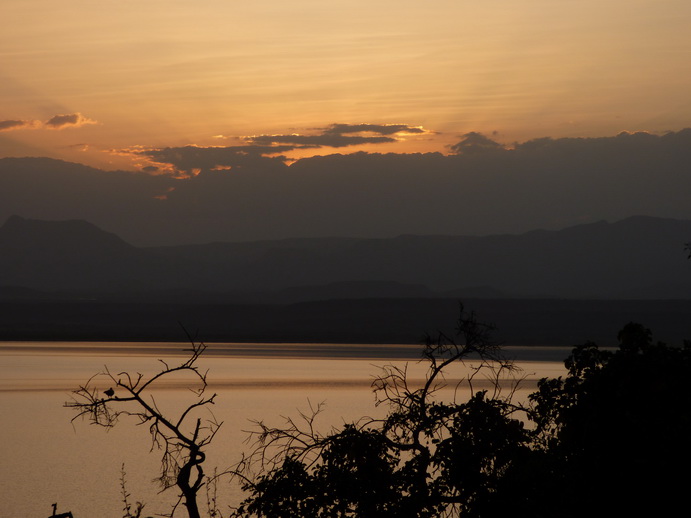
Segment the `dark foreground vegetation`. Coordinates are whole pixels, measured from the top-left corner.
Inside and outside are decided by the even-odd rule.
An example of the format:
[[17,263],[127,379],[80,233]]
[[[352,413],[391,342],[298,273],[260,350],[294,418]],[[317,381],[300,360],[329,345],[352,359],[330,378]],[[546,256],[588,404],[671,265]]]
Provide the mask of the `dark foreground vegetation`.
[[[208,508],[209,516],[264,517],[493,517],[672,516],[686,506],[691,456],[691,342],[685,341],[682,347],[655,342],[649,329],[631,322],[618,332],[618,350],[606,352],[592,342],[576,347],[566,360],[567,376],[542,380],[526,402],[516,400],[513,390],[521,379],[513,364],[505,359],[490,337],[491,327],[478,322],[473,314],[461,312],[456,335],[441,334],[427,339],[421,355],[429,370],[422,386],[410,384],[406,371],[389,366],[372,382],[379,404],[388,406],[386,419],[363,419],[322,435],[315,425],[319,410],[276,427],[257,422],[254,447],[223,475],[241,483],[247,498],[235,509]],[[136,375],[104,373],[113,390],[96,390],[93,379],[77,391],[68,406],[102,426],[113,426],[121,415],[133,415],[150,427],[154,444],[164,451],[160,480],[163,488],[177,488],[191,518],[202,515],[197,501],[203,489],[227,481],[221,476],[208,477],[203,470],[204,448],[219,430],[220,422],[198,418],[194,412],[213,403],[214,396],[205,396],[206,376],[197,370],[195,361],[204,351],[204,344],[193,344],[190,359],[178,366],[163,365],[161,372],[149,380]],[[146,392],[158,379],[179,371],[188,371],[199,384],[198,397],[180,416],[163,416]],[[449,366],[461,362],[474,366],[464,385],[471,393],[444,399],[441,392]],[[490,389],[476,390],[482,377],[491,379]],[[126,508],[125,517],[139,516],[141,509]]]

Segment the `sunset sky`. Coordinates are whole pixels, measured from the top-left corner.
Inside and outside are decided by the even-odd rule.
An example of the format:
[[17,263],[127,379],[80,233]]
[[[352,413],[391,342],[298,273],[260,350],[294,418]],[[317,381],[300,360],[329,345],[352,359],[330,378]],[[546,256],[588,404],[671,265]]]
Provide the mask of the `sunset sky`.
[[232,0],[100,0],[3,0],[0,10],[0,157],[47,156],[107,169],[148,170],[167,165],[155,161],[159,149],[181,147],[274,146],[276,153],[290,158],[356,151],[408,153],[435,151],[445,153],[468,132],[479,132],[505,145],[542,137],[599,137],[643,130],[657,135],[691,126],[691,3],[687,0],[496,0],[473,2],[463,0],[326,2],[313,0],[239,2]]

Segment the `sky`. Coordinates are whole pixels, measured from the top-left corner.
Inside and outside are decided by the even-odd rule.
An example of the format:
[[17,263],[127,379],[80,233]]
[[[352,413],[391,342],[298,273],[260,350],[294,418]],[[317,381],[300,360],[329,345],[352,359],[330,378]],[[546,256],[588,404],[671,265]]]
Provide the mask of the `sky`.
[[689,131],[691,121],[691,3],[686,0],[543,0],[470,2],[463,0],[292,1],[66,0],[4,0],[0,5],[0,157],[49,157],[96,168],[81,169],[52,162],[6,162],[0,166],[0,220],[13,213],[32,218],[85,218],[138,244],[257,239],[321,235],[389,236],[401,233],[460,233],[517,232],[641,214],[691,219],[691,208],[682,195],[689,190]]
[[[137,151],[187,146],[220,147],[254,144],[254,136],[277,148],[291,135],[319,136],[335,125],[398,125],[415,130],[382,135],[376,132],[347,133],[346,136],[390,138],[343,142],[338,146],[305,147],[288,150],[287,158],[353,151],[446,153],[465,133],[480,132],[506,145],[535,138],[614,136],[622,131],[666,132],[684,129],[691,119],[691,4],[686,0],[546,0],[469,2],[464,0],[400,1],[256,1],[103,0],[99,1],[3,0],[0,12],[0,156],[49,156],[109,169],[139,169],[153,165]],[[266,138],[271,135],[285,137],[272,142]]]

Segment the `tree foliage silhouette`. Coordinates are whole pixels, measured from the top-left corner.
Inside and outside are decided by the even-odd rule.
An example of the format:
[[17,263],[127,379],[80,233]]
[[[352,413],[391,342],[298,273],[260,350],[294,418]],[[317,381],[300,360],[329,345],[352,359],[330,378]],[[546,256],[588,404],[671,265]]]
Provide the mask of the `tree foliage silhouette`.
[[[317,432],[314,424],[319,408],[282,428],[271,427],[260,421],[254,450],[242,461],[237,470],[250,496],[236,509],[236,516],[284,517],[353,516],[428,517],[470,513],[483,507],[496,489],[503,474],[529,445],[530,434],[516,414],[523,411],[511,403],[511,395],[501,396],[500,376],[513,373],[513,365],[489,339],[491,327],[478,322],[473,314],[461,311],[456,338],[441,334],[435,339],[428,338],[423,351],[423,359],[427,364],[427,374],[421,386],[413,386],[405,368],[386,366],[373,383],[378,403],[388,405],[389,413],[383,420],[365,419],[345,425],[341,430],[324,435]],[[481,389],[464,403],[445,403],[437,398],[445,384],[445,375],[450,365],[465,363],[471,369],[466,381],[471,385],[480,375],[491,374],[493,394]]]
[[[237,466],[248,496],[234,513],[240,517],[431,517],[435,516],[494,517],[510,515],[519,517],[654,516],[683,504],[689,481],[691,418],[691,343],[676,348],[653,342],[650,330],[631,322],[620,331],[618,350],[603,350],[591,342],[575,348],[566,360],[567,376],[541,379],[525,406],[512,401],[513,392],[500,394],[500,374],[514,369],[489,339],[490,327],[478,323],[473,314],[461,313],[456,341],[442,335],[437,341],[428,340],[423,353],[429,367],[423,387],[412,387],[406,371],[388,366],[373,384],[380,403],[389,405],[389,413],[383,420],[363,419],[321,436],[313,424],[319,408],[282,428],[259,423],[254,450]],[[468,380],[471,387],[477,373],[492,371],[493,391],[474,391],[464,402],[444,402],[435,398],[451,363],[469,363],[472,358],[478,362]]]
[[585,513],[601,515],[662,515],[680,505],[690,481],[687,468],[691,459],[691,389],[689,382],[691,371],[691,343],[687,340],[681,348],[653,342],[651,331],[638,323],[629,323],[618,333],[619,347],[617,351],[603,351],[591,342],[576,348],[566,362],[569,374],[564,378],[542,380],[537,391],[530,396],[534,405],[532,417],[536,424],[536,437],[541,437],[546,458],[537,475],[543,487],[531,507],[559,509],[559,502],[572,502],[568,510],[563,510],[555,516],[581,516]]

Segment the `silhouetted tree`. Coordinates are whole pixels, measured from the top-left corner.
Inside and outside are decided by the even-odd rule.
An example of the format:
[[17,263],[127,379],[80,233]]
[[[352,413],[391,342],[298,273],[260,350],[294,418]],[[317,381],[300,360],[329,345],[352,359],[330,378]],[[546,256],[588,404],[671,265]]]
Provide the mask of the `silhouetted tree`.
[[[289,419],[287,427],[271,427],[260,421],[255,450],[237,467],[249,496],[237,509],[236,516],[281,517],[433,517],[450,515],[479,516],[513,461],[529,448],[529,435],[523,421],[513,416],[520,410],[499,393],[499,377],[513,372],[513,364],[501,356],[500,349],[489,340],[490,326],[479,323],[473,315],[461,311],[456,339],[441,334],[435,339],[427,339],[422,358],[429,365],[423,386],[414,387],[404,368],[387,365],[373,383],[378,404],[388,404],[389,412],[384,420],[364,419],[324,435],[316,431],[315,420],[320,408],[301,416],[301,422]],[[482,373],[491,373],[493,392],[490,396],[485,390],[475,392],[465,403],[443,402],[436,397],[445,384],[444,376],[450,364],[463,362],[472,367],[467,380],[472,388],[474,378]]]
[[[440,402],[434,396],[450,363],[479,359],[478,372],[511,370],[487,337],[489,328],[478,323],[473,315],[461,314],[458,342],[442,336],[436,341],[428,340],[423,353],[429,368],[423,387],[413,388],[405,370],[389,367],[373,383],[379,402],[390,405],[385,420],[361,420],[324,435],[317,433],[314,422],[319,408],[282,428],[259,423],[256,448],[237,468],[249,496],[235,512],[240,517],[431,517],[435,516],[488,517],[503,516],[565,518],[588,516],[662,516],[685,504],[691,457],[691,342],[681,348],[653,342],[651,331],[637,323],[629,323],[619,332],[619,349],[603,350],[591,342],[575,348],[565,362],[567,376],[541,379],[527,406],[518,406],[509,395],[476,391],[464,402]],[[499,389],[499,378],[495,376],[495,389]]]
[[[534,516],[662,516],[683,504],[689,483],[688,466],[691,459],[691,344],[687,341],[682,348],[653,342],[650,330],[639,324],[629,323],[619,333],[619,350],[603,351],[591,343],[576,348],[566,363],[568,374],[565,379],[545,379],[540,382],[538,391],[531,395],[534,406],[531,416],[537,425],[536,436],[542,438],[543,462],[532,476],[540,481],[544,490],[536,493],[530,504]],[[534,514],[535,509],[542,509],[542,513]]]
[[[649,328],[630,322],[618,333],[619,347],[603,350],[592,342],[576,347],[565,361],[566,376],[541,379],[525,406],[512,400],[520,378],[489,335],[492,329],[461,309],[456,336],[428,337],[421,356],[428,370],[420,385],[410,378],[406,367],[385,366],[373,382],[377,404],[387,405],[388,413],[383,419],[364,418],[322,434],[316,424],[321,405],[277,428],[258,421],[254,446],[233,470],[248,495],[233,512],[241,518],[383,517],[428,518],[440,516],[562,518],[613,516],[665,516],[686,505],[691,457],[691,341],[678,348],[654,342]],[[113,427],[120,416],[133,416],[150,427],[153,444],[163,449],[160,481],[164,488],[177,486],[191,518],[199,518],[197,494],[205,482],[203,448],[213,439],[220,425],[213,417],[207,422],[192,417],[193,412],[212,403],[215,395],[205,398],[206,376],[195,364],[206,346],[192,342],[191,356],[178,366],[168,366],[150,378],[105,372],[107,393],[96,388],[93,378],[75,392],[73,401],[65,404],[98,425]],[[145,395],[155,382],[176,372],[191,372],[199,384],[198,399],[173,420],[161,413],[153,399]],[[458,390],[443,392],[452,364],[467,366],[463,381],[470,388],[467,396],[457,400]],[[484,376],[490,381],[490,390],[475,390],[478,378]],[[451,402],[442,396],[452,394]]]
[[[171,517],[181,501],[187,509],[190,518],[200,518],[197,496],[206,479],[202,465],[205,460],[204,448],[211,442],[221,425],[209,411],[205,419],[198,417],[198,410],[213,404],[216,394],[207,397],[204,392],[207,386],[206,373],[199,370],[197,361],[206,348],[204,343],[191,340],[190,356],[179,365],[171,365],[161,360],[162,370],[148,378],[139,373],[122,372],[114,374],[106,367],[104,371],[94,376],[73,393],[72,400],[65,403],[66,407],[74,409],[77,413],[73,420],[83,417],[87,418],[94,424],[108,428],[115,426],[121,417],[134,417],[138,424],[148,424],[153,447],[162,451],[161,470],[158,480],[164,490],[177,486],[181,495],[170,513]],[[165,415],[159,408],[151,392],[158,382],[181,373],[190,373],[194,379],[190,382],[195,400],[175,416]],[[99,380],[104,378],[110,388],[104,391],[99,388]]]

